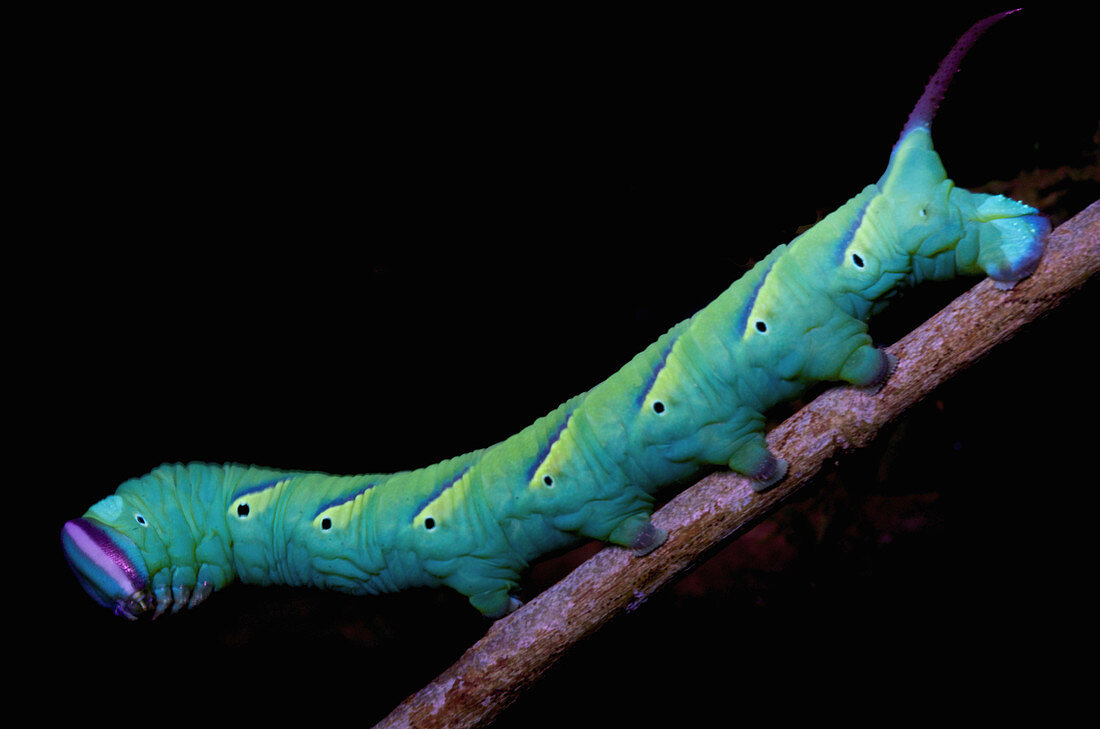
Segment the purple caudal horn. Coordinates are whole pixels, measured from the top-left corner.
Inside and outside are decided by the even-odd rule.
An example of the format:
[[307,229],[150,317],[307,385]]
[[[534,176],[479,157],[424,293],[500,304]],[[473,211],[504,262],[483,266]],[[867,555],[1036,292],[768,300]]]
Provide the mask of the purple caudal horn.
[[150,609],[154,601],[146,591],[148,572],[137,546],[131,539],[115,529],[82,517],[66,522],[60,536],[65,557],[81,585],[96,602],[131,620]]
[[929,81],[903,129],[901,136],[904,138],[913,129],[921,127],[927,128],[931,126],[932,121],[951,81],[967,53],[981,35],[991,26],[1002,19],[1021,10],[1017,8],[992,15],[977,22],[963,34],[940,64],[936,72]]

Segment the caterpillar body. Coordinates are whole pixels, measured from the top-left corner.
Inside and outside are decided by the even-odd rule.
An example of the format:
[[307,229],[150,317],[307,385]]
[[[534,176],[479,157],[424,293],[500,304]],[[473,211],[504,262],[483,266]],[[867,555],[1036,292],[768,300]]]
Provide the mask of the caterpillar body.
[[62,549],[80,584],[97,602],[128,618],[192,608],[229,583],[309,585],[364,595],[418,586],[448,586],[464,594],[481,613],[496,618],[516,609],[518,577],[538,556],[585,539],[598,539],[646,555],[668,537],[650,521],[656,491],[709,465],[728,466],[764,490],[784,478],[787,465],[766,449],[763,414],[823,380],[876,389],[888,378],[894,362],[871,341],[866,322],[900,289],[929,280],[984,273],[1006,288],[1034,272],[1050,225],[1034,208],[1002,196],[974,193],[954,186],[932,146],[929,126],[960,60],[982,32],[1013,10],[980,20],[961,37],[933,76],[901,132],[882,177],[788,244],[779,246],[697,314],[675,326],[609,378],[495,445],[409,472],[347,476],[229,464],[173,464],[131,480],[62,528]]

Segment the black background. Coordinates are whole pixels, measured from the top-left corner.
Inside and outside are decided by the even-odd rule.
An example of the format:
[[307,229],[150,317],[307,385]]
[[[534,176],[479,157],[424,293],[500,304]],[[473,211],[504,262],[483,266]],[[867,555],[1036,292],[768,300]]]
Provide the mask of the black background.
[[[187,718],[226,710],[273,721],[298,711],[370,724],[454,661],[488,626],[459,596],[436,591],[361,599],[306,590],[230,587],[191,613],[131,625],[94,604],[71,578],[56,542],[61,525],[123,482],[164,462],[197,460],[352,473],[409,469],[495,442],[604,378],[670,326],[705,305],[765,253],[878,178],[913,102],[956,36],[997,6],[876,16],[852,9],[766,9],[751,15],[674,9],[417,11],[401,15],[201,11],[55,18],[27,24],[31,51],[17,68],[21,167],[13,207],[31,224],[15,239],[27,262],[9,267],[13,421],[14,514],[27,536],[9,547],[20,575],[7,593],[23,617],[9,625],[34,640],[15,652],[25,682],[56,687],[58,700],[37,706],[45,718],[92,712]],[[801,498],[677,585],[584,643],[503,717],[499,726],[559,725],[575,717],[645,725],[719,711],[724,719],[840,716],[888,718],[942,710],[960,693],[1002,708],[1067,690],[1057,652],[1084,650],[1095,478],[1087,469],[1095,436],[1095,292],[1086,291],[959,377],[805,491]],[[937,148],[955,182],[970,189],[1040,170],[1012,192],[1062,220],[1097,198],[1094,26],[1074,12],[1033,8],[992,28],[969,55],[934,125]],[[871,327],[888,344],[973,282],[912,293]],[[526,594],[546,589],[592,547],[536,567]]]

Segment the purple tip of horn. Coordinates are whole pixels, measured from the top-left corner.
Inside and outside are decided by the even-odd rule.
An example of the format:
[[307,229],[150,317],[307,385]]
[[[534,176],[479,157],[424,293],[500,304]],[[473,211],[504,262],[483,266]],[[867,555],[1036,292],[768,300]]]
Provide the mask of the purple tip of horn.
[[935,74],[931,77],[915,107],[912,111],[902,131],[902,137],[912,130],[919,127],[929,127],[950,83],[962,60],[979,37],[991,26],[1003,18],[1021,10],[1017,8],[987,17],[977,22],[964,33],[941,62]]

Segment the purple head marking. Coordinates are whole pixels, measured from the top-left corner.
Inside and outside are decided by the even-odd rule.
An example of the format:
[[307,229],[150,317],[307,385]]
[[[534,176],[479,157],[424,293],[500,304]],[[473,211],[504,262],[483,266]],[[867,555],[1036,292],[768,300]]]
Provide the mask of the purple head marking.
[[148,583],[147,569],[135,543],[119,531],[84,518],[68,521],[63,527],[61,537],[64,556],[84,589],[100,604],[113,609],[119,614],[132,618],[145,609],[140,597]]

